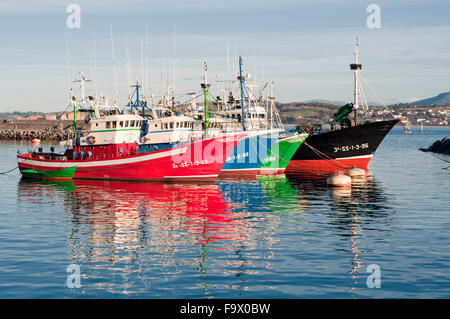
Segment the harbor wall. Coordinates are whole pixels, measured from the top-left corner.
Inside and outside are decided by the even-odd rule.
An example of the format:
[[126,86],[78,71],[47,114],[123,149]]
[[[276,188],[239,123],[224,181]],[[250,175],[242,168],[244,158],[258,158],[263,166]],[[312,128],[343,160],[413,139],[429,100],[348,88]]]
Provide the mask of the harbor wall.
[[[0,140],[29,140],[36,139],[52,141],[61,141],[73,138],[73,121],[67,120],[1,120],[0,125]],[[85,121],[77,121],[77,127],[82,128],[86,125]]]

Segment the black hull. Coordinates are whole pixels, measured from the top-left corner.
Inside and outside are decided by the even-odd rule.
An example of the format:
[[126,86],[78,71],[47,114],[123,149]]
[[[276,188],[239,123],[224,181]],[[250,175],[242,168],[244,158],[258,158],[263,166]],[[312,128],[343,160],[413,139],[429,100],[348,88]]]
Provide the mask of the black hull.
[[[400,121],[396,119],[394,120],[372,122],[341,129],[329,131],[309,136],[300,146],[292,158],[291,161],[312,160],[322,160],[325,158],[335,159],[368,156],[373,155],[379,145],[392,128]],[[321,152],[314,151],[314,149],[319,151]]]

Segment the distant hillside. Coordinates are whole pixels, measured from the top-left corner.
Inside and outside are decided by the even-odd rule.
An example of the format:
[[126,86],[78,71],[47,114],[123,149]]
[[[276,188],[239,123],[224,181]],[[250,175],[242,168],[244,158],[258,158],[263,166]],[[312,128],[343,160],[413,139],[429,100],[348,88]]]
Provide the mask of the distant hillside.
[[290,103],[277,103],[276,106],[280,112],[280,116],[283,123],[290,124],[294,124],[303,125],[307,123],[318,123],[329,122],[333,115],[339,108],[341,106],[335,104],[327,103],[312,102],[308,103],[304,102],[294,102]]
[[329,104],[338,105],[342,106],[342,105],[346,104],[346,102],[333,100],[321,99],[310,99],[312,100],[308,100],[301,102],[304,103],[314,103]]
[[418,101],[412,102],[409,104],[420,106],[442,105],[450,105],[450,92],[443,92],[445,93],[441,93],[436,96],[430,98],[424,99]]

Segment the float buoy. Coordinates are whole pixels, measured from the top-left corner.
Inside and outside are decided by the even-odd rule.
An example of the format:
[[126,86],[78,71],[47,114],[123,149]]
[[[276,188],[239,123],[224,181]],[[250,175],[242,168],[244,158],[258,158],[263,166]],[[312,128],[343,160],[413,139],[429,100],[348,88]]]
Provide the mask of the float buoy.
[[95,144],[96,140],[94,136],[89,136],[88,138],[88,142],[91,144]]
[[33,139],[32,142],[33,147],[35,147],[35,148],[39,146],[41,141],[39,140],[41,139]]
[[327,184],[331,186],[335,186],[338,187],[343,186],[347,186],[351,184],[351,177],[345,175],[339,174],[331,176],[327,179]]
[[352,177],[360,177],[366,175],[366,174],[365,170],[359,168],[353,167],[345,172],[345,175]]

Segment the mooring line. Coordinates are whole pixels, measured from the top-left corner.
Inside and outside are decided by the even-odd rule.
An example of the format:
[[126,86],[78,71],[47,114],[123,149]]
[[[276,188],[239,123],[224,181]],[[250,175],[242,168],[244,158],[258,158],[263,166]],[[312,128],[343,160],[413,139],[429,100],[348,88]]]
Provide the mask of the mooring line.
[[4,172],[0,172],[1,175],[7,174],[19,168],[18,167],[17,165],[16,167],[8,171]]

